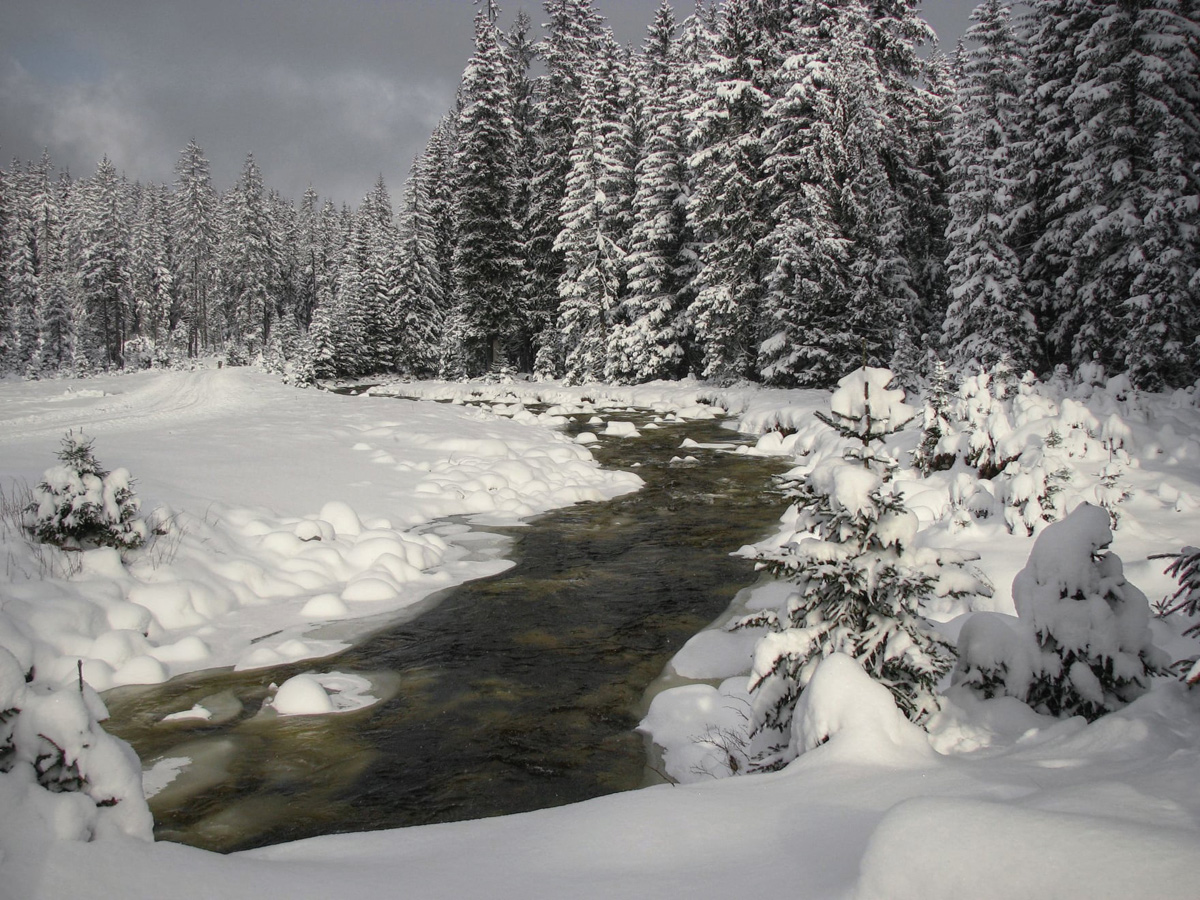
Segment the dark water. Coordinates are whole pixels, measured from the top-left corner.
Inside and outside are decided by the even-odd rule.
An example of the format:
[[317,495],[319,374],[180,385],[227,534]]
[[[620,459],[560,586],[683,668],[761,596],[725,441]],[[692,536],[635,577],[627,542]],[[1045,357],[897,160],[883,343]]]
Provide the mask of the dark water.
[[[584,504],[542,516],[525,528],[493,529],[510,535],[516,566],[501,575],[459,587],[415,620],[386,630],[336,657],[275,669],[184,677],[162,686],[111,691],[109,730],[131,741],[148,766],[160,758],[188,757],[198,761],[152,801],[157,836],[224,852],[328,833],[453,821],[556,806],[647,784],[645,744],[635,732],[644,691],[687,639],[723,612],[737,591],[755,580],[751,564],[728,554],[768,532],[784,506],[770,485],[780,463],[710,450],[678,449],[684,436],[703,443],[734,442],[737,436],[712,422],[665,425],[638,438],[608,438],[591,448],[603,465],[636,470],[646,483],[644,490],[609,502]],[[304,671],[360,673],[375,679],[391,698],[358,713],[292,718],[256,715],[272,684]],[[164,712],[200,702],[226,710],[225,725],[155,724]],[[701,462],[672,465],[671,457],[691,454]],[[644,417],[618,413],[616,419],[645,421]]]

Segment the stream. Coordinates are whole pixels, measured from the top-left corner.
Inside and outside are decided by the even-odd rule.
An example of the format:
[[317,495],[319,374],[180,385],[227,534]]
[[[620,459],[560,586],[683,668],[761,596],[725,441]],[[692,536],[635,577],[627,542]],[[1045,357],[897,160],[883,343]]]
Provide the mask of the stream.
[[[752,562],[728,554],[768,534],[785,505],[772,491],[780,461],[708,449],[679,449],[684,438],[734,448],[742,439],[715,421],[667,423],[632,438],[604,438],[589,448],[605,467],[635,470],[646,483],[642,490],[607,502],[582,504],[540,516],[522,527],[482,529],[511,541],[504,554],[517,564],[501,574],[446,591],[417,618],[387,627],[339,655],[266,670],[197,672],[158,686],[119,688],[104,695],[111,714],[106,729],[130,742],[149,769],[181,768],[177,777],[149,799],[158,837],[224,853],[324,834],[464,820],[550,807],[643,786],[661,779],[647,767],[645,739],[634,730],[644,712],[644,693],[685,641],[723,613],[738,590],[756,581]],[[354,673],[368,678],[381,702],[355,713],[286,717],[259,713],[273,685],[305,671]],[[188,708],[197,702],[216,713],[211,721],[160,722],[164,712]],[[606,416],[645,425],[652,417],[643,410]],[[670,461],[691,454],[698,462]]]

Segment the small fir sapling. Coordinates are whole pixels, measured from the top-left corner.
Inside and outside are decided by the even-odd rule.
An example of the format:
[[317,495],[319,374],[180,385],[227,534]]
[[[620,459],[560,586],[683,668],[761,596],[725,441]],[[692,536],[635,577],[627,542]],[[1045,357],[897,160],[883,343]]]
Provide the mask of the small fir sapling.
[[[1176,554],[1157,555],[1150,558],[1172,560],[1164,572],[1175,578],[1180,586],[1173,595],[1165,600],[1158,614],[1162,619],[1177,612],[1194,619],[1200,612],[1200,548],[1193,546],[1185,546]],[[1200,684],[1200,657],[1182,661],[1186,666],[1182,678],[1190,685]],[[1200,636],[1200,622],[1194,622],[1182,633],[1187,636]]]
[[132,550],[143,546],[147,536],[147,527],[139,515],[140,504],[133,490],[133,482],[127,469],[104,470],[94,456],[93,441],[71,431],[63,438],[58,457],[61,464],[45,471],[26,510],[26,527],[35,540],[68,549],[108,546],[121,550]]
[[1012,460],[1004,455],[1000,448],[1001,443],[1013,430],[1006,399],[1010,396],[1010,383],[983,369],[978,374],[964,380],[960,389],[962,423],[967,435],[966,462],[977,469],[980,479],[991,479],[1000,474]]
[[946,470],[952,467],[956,458],[955,453],[942,447],[943,438],[950,434],[951,399],[956,390],[953,380],[942,361],[935,357],[925,401],[924,418],[924,428],[921,442],[912,454],[913,465],[927,478],[932,472]]
[[910,720],[922,724],[937,707],[936,686],[952,665],[951,647],[928,629],[919,609],[925,599],[991,592],[983,581],[964,567],[971,555],[913,547],[919,523],[888,482],[895,462],[869,444],[895,432],[914,417],[916,410],[903,403],[903,392],[886,389],[892,377],[887,370],[863,369],[843,378],[831,404],[833,415],[820,417],[846,437],[856,437],[862,446],[842,459],[824,459],[790,491],[796,503],[795,538],[784,546],[761,551],[758,558],[765,568],[798,584],[784,610],[768,610],[741,619],[734,628],[764,626],[770,629],[755,649],[750,685],[755,735],[778,736],[779,742],[758,757],[757,769],[779,768],[805,749],[789,736],[795,705],[822,659],[841,652],[856,660],[869,675],[890,690],[898,706]]
[[1112,540],[1108,511],[1084,502],[1064,519],[1045,528],[1037,538],[1026,567],[1014,578],[1013,596],[1018,618],[976,615],[964,625],[959,641],[959,663],[952,680],[988,697],[1007,695],[1021,700],[1040,712],[1063,717],[1080,715],[1091,721],[1132,701],[1147,690],[1151,676],[1163,673],[1167,659],[1151,642],[1148,601],[1143,593],[1124,579],[1121,559],[1106,549]]

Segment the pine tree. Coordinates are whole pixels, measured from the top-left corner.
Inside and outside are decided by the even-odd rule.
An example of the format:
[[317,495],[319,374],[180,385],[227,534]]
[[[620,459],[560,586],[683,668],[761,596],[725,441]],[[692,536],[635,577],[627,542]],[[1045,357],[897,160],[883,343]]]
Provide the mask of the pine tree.
[[625,288],[625,219],[629,169],[626,148],[627,134],[620,119],[622,85],[625,80],[619,47],[610,38],[585,85],[585,101],[578,120],[570,157],[571,169],[562,206],[563,229],[554,246],[564,257],[564,271],[559,283],[561,336],[564,356],[564,377],[573,382],[603,380],[609,363],[609,342],[616,312]]
[[[895,462],[869,444],[909,422],[916,410],[903,404],[903,392],[887,389],[893,373],[883,369],[862,369],[843,378],[831,401],[832,415],[823,418],[843,435],[859,442],[858,462],[832,458],[819,462],[790,492],[795,501],[797,539],[759,556],[769,570],[795,582],[798,588],[782,611],[769,610],[744,618],[736,627],[767,626],[771,631],[759,641],[754,654],[751,694],[755,732],[778,737],[758,763],[760,768],[778,768],[803,751],[792,729],[791,713],[821,660],[836,652],[850,655],[876,680],[888,687],[901,710],[913,721],[922,724],[937,707],[936,687],[953,663],[949,646],[929,630],[920,614],[923,601],[938,596],[963,596],[990,591],[984,580],[964,567],[969,557],[957,553],[915,548],[916,517],[905,508],[902,495],[888,482]],[[945,567],[959,569],[950,580],[939,581]]]
[[643,109],[644,152],[635,167],[632,224],[627,261],[628,293],[621,306],[620,321],[610,348],[609,377],[619,381],[641,382],[659,378],[675,378],[685,374],[687,332],[683,314],[691,300],[689,290],[698,251],[689,230],[686,214],[688,191],[687,149],[681,105],[685,88],[682,61],[675,38],[676,24],[670,4],[664,0],[658,8],[646,42],[640,78],[645,98]]
[[969,620],[959,639],[961,661],[953,679],[987,696],[1005,694],[1020,699],[1042,713],[1066,717],[1080,715],[1091,721],[1145,693],[1153,675],[1161,674],[1168,660],[1153,644],[1149,626],[1149,606],[1144,594],[1124,578],[1121,559],[1107,549],[1112,539],[1109,515],[1104,509],[1084,502],[1066,518],[1048,526],[1038,535],[1026,566],[1013,581],[1013,597],[1019,620],[1001,642],[986,632],[993,626],[986,619],[976,626]]
[[505,55],[510,65],[513,105],[513,154],[510,174],[511,184],[511,215],[514,226],[519,271],[516,277],[519,288],[515,293],[516,322],[509,350],[517,370],[532,373],[535,364],[537,336],[546,331],[548,324],[544,311],[532,303],[524,286],[530,283],[529,273],[532,262],[528,256],[525,236],[532,233],[534,166],[538,150],[538,128],[535,86],[531,71],[539,52],[531,36],[532,22],[524,10],[520,10],[503,42]]
[[511,65],[503,53],[498,28],[486,9],[481,9],[475,19],[475,52],[463,74],[457,130],[458,139],[455,160],[454,220],[458,231],[452,267],[454,298],[467,326],[465,351],[470,375],[479,375],[494,365],[507,364],[520,326],[514,289],[520,269],[513,217],[512,175],[515,140]]
[[769,157],[764,164],[764,189],[775,201],[774,230],[767,242],[774,264],[764,316],[765,341],[758,349],[762,375],[778,383],[827,386],[858,365],[864,353],[872,366],[888,362],[896,351],[896,335],[910,331],[916,298],[905,248],[905,212],[902,192],[891,174],[895,156],[902,153],[895,131],[905,132],[906,124],[893,118],[894,105],[886,97],[890,74],[879,66],[880,51],[871,44],[879,35],[863,3],[855,2],[832,7],[814,3],[809,18],[797,19],[796,51],[785,68],[786,89],[770,109]]
[[367,277],[369,245],[366,223],[362,215],[353,215],[349,217],[347,239],[339,258],[339,265],[337,270],[335,299],[329,309],[335,354],[334,359],[337,374],[352,377],[360,377],[370,373],[373,357],[367,342],[367,296],[369,288]]
[[1200,94],[1199,22],[1183,17],[1178,0],[1139,0],[1115,5],[1078,34],[1075,75],[1066,109],[1078,126],[1080,139],[1072,145],[1061,190],[1080,197],[1063,222],[1074,239],[1068,282],[1077,286],[1066,298],[1086,315],[1075,341],[1077,358],[1087,353],[1130,373],[1137,385],[1153,389],[1190,383],[1196,376],[1200,355],[1194,341],[1200,324],[1200,295],[1192,281],[1200,261],[1200,211],[1196,204],[1200,183],[1196,149],[1200,144],[1197,98]]
[[1019,371],[1037,367],[1039,337],[1020,279],[1020,259],[1010,243],[1015,219],[1017,181],[1027,162],[1017,153],[1019,104],[1023,80],[1022,49],[1009,24],[1010,8],[999,0],[986,0],[973,14],[976,23],[965,36],[978,45],[966,55],[960,81],[958,101],[959,114],[954,125],[949,268],[950,300],[942,332],[950,364],[963,369],[971,362],[990,367],[1007,357]]
[[695,295],[687,313],[698,345],[698,375],[723,380],[754,376],[756,370],[758,312],[769,263],[763,246],[771,225],[762,192],[762,169],[766,154],[763,138],[763,121],[771,100],[769,84],[774,75],[764,63],[767,48],[755,20],[756,5],[748,0],[730,0],[721,10],[719,29],[710,60],[705,64],[696,95],[691,100],[691,141],[695,150],[689,161],[694,187],[688,203],[689,220],[702,249],[694,285]]
[[133,307],[135,315],[134,330],[155,345],[167,345],[172,325],[172,315],[178,315],[175,305],[174,275],[175,269],[172,253],[172,237],[170,233],[169,193],[165,187],[150,186],[141,190],[131,233],[130,268],[130,280],[134,301]]
[[188,356],[194,356],[210,347],[210,298],[213,290],[214,268],[217,245],[218,214],[217,197],[212,187],[208,160],[194,139],[184,148],[176,165],[176,180],[172,197],[172,218],[176,247],[174,280],[184,305],[183,318],[186,324]]
[[129,320],[126,291],[128,263],[128,224],[123,195],[124,189],[111,162],[105,156],[86,189],[83,213],[80,282],[94,332],[90,343],[101,349],[107,362],[120,365],[123,345],[128,333]]
[[0,372],[8,371],[13,365],[13,351],[14,337],[12,333],[13,307],[9,286],[8,264],[15,247],[15,199],[11,173],[0,167]]
[[39,371],[40,357],[39,346],[40,278],[44,248],[39,248],[39,234],[44,235],[44,225],[38,213],[39,197],[45,202],[47,196],[48,174],[39,166],[30,165],[22,172],[17,171],[15,165],[11,185],[12,210],[8,218],[8,250],[5,262],[5,278],[8,291],[7,304],[10,317],[7,324],[8,364],[15,371],[35,377]]
[[279,281],[279,267],[262,175],[252,155],[248,154],[239,179],[230,193],[226,202],[228,228],[221,246],[225,336],[236,352],[252,354],[264,349],[274,317]]
[[557,375],[562,362],[559,356],[558,326],[559,284],[564,271],[563,254],[554,247],[563,228],[562,212],[577,121],[584,102],[585,78],[598,54],[603,34],[602,20],[593,7],[592,0],[542,0],[549,21],[543,24],[547,34],[537,47],[546,72],[535,83],[536,150],[529,202],[529,216],[523,253],[526,282],[524,288],[534,329],[542,329],[533,337],[538,357],[534,370],[542,374]]
[[381,175],[373,191],[367,196],[359,213],[365,244],[361,285],[364,322],[363,337],[367,371],[373,373],[391,371],[395,355],[396,327],[393,317],[396,289],[397,266],[396,253],[397,236],[390,198]]
[[323,275],[324,261],[320,238],[320,218],[317,192],[310,186],[306,190],[296,217],[296,246],[294,251],[296,259],[295,316],[298,328],[305,332],[311,323],[316,301],[318,279]]
[[438,257],[437,225],[432,213],[431,191],[438,189],[429,183],[426,158],[422,157],[414,162],[406,188],[399,232],[398,267],[392,316],[396,329],[396,366],[400,372],[421,377],[430,377],[437,372],[437,351],[446,301],[441,261]]
[[902,181],[907,217],[905,248],[917,301],[910,311],[909,332],[898,337],[898,344],[908,343],[909,359],[893,356],[892,368],[910,384],[918,374],[928,374],[929,352],[919,350],[935,345],[945,320],[949,283],[946,262],[950,246],[947,236],[950,222],[951,162],[952,125],[957,111],[955,83],[951,60],[935,50],[922,66],[924,87],[916,94],[919,105],[919,135],[914,153],[915,177]]
[[64,437],[59,455],[60,465],[46,470],[26,510],[26,528],[36,541],[74,549],[106,545],[121,550],[137,549],[146,541],[147,529],[139,514],[140,504],[136,497],[128,470],[122,468],[109,472],[101,467],[93,452],[93,441],[71,432]]

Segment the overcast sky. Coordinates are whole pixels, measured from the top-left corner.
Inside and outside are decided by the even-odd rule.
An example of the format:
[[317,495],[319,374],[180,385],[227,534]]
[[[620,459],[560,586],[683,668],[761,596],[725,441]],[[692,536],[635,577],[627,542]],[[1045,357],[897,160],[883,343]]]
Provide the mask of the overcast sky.
[[[322,196],[356,205],[381,173],[397,205],[410,164],[440,117],[450,108],[463,65],[472,51],[472,0],[5,0],[0,19],[0,159],[37,159],[46,147],[56,165],[79,177],[89,175],[105,153],[131,180],[171,182],[178,153],[192,137],[205,149],[218,190],[232,185],[248,152],[253,152],[268,185],[297,201],[310,183]],[[594,0],[621,42],[640,45],[659,0]],[[965,28],[976,0],[926,0],[926,15],[949,53]],[[506,28],[520,7],[538,24],[545,18],[539,0],[502,2],[502,23]],[[674,3],[680,19],[692,11],[692,0]]]

